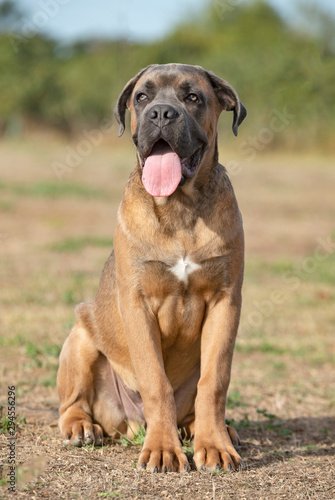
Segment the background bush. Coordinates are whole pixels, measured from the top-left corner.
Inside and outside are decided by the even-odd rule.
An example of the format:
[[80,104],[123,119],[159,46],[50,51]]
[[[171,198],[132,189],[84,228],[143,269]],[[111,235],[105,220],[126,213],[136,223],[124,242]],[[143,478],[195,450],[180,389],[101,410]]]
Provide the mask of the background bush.
[[0,134],[20,133],[21,128],[32,122],[40,126],[56,128],[69,135],[88,127],[96,127],[103,118],[110,117],[114,103],[125,82],[144,66],[153,63],[182,62],[201,65],[228,80],[237,90],[249,113],[245,127],[250,134],[267,125],[274,109],[283,110],[285,106],[288,112],[295,115],[292,126],[273,140],[272,147],[280,146],[285,142],[287,146],[299,147],[320,145],[332,150],[335,125],[333,107],[335,100],[335,21],[316,7],[300,7],[301,18],[306,20],[305,24],[296,25],[285,22],[276,10],[263,1],[246,2],[222,15],[219,2],[210,3],[198,17],[178,26],[170,35],[154,43],[141,44],[118,40],[88,40],[65,47],[41,34],[25,37],[20,33],[21,15],[10,0],[0,3],[1,22],[0,27]]

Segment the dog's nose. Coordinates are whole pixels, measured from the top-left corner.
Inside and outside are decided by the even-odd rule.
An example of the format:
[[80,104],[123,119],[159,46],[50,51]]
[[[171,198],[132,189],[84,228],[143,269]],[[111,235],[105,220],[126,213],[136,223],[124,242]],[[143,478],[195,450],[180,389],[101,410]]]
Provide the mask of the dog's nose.
[[173,107],[169,105],[165,104],[156,104],[149,110],[148,114],[149,120],[157,126],[161,128],[169,124],[173,121],[178,118],[179,112]]

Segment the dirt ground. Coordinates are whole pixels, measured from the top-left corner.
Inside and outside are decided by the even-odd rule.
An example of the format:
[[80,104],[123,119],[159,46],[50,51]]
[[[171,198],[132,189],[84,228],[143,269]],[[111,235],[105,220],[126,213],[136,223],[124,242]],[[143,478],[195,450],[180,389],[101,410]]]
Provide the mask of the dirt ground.
[[[0,327],[0,374],[2,415],[0,433],[0,453],[1,461],[0,498],[96,499],[100,498],[177,499],[335,499],[335,288],[335,209],[334,196],[335,174],[333,158],[316,155],[288,155],[260,152],[252,163],[232,149],[220,152],[221,163],[240,167],[231,169],[231,177],[244,219],[246,238],[246,266],[241,325],[235,353],[228,405],[227,417],[238,430],[242,443],[240,451],[246,468],[238,473],[200,472],[159,474],[137,473],[135,466],[140,448],[106,440],[102,448],[87,447],[80,449],[63,446],[57,427],[58,400],[55,385],[59,352],[73,322],[74,305],[95,295],[103,264],[111,250],[116,211],[135,156],[129,138],[122,138],[117,145],[106,143],[93,147],[90,153],[73,161],[59,181],[55,162],[61,163],[78,148],[78,142],[70,145],[46,137],[0,144],[0,290],[1,304]],[[15,445],[16,493],[8,492],[7,475],[10,471],[11,444],[10,427],[7,417],[8,387],[15,387],[16,435]]]

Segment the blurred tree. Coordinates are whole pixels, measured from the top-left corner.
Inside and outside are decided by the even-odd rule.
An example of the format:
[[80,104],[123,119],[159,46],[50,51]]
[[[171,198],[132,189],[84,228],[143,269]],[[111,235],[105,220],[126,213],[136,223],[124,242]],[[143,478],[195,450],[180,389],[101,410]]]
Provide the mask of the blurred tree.
[[334,44],[335,20],[316,6],[311,10],[304,5],[300,8],[302,22],[298,26],[285,23],[276,10],[263,0],[237,3],[215,0],[196,18],[182,23],[168,36],[153,43],[142,44],[123,41],[100,41],[88,40],[65,47],[42,35],[32,34],[23,38],[20,28],[22,14],[16,8],[13,1],[0,1],[0,33],[0,90],[2,97],[0,104],[0,129],[5,130],[13,120],[34,121],[44,126],[56,127],[68,134],[90,127],[96,127],[103,118],[111,117],[113,104],[124,85],[137,71],[151,63],[181,62],[201,65],[228,80],[238,91],[248,110],[248,118],[242,130],[249,135],[267,126],[275,110],[282,113],[284,109],[295,118],[284,133],[275,135],[272,146],[280,145],[285,140],[301,146],[322,141],[332,144],[335,125],[335,117],[332,111],[335,98],[334,76],[335,72],[335,51]]
[[0,32],[6,31],[7,32],[17,29],[20,22],[22,18],[22,12],[12,0],[5,0],[0,2]]

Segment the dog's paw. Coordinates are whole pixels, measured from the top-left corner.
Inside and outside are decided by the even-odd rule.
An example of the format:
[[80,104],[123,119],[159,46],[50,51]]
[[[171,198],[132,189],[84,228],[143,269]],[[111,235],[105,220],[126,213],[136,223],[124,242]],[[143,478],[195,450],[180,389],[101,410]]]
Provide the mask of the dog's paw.
[[241,442],[239,436],[237,432],[234,428],[229,425],[227,425],[227,430],[230,438],[232,442],[233,446],[238,448],[241,446]]
[[[213,471],[222,469],[226,471],[237,471],[244,467],[241,457],[236,451],[231,441],[233,440],[226,436],[213,438],[209,436],[203,437],[199,436],[197,439],[197,434],[195,435],[194,450],[194,461],[198,470],[206,470]],[[227,428],[230,438],[234,437],[234,441],[239,442],[238,436],[235,430],[234,434],[230,429]]]
[[151,439],[147,436],[137,464],[137,470],[146,470],[153,473],[164,472],[162,473],[171,472],[189,472],[191,469],[187,458],[181,448],[178,436],[174,443],[169,440],[157,439]]
[[65,445],[69,445],[79,447],[92,444],[96,446],[101,446],[103,442],[103,432],[101,428],[98,424],[93,424],[86,420],[77,421],[68,427],[67,428],[64,433],[65,438],[63,442]]

